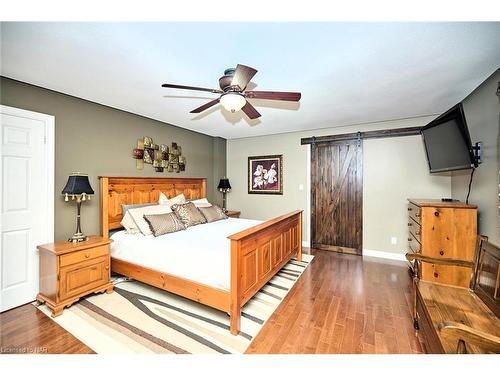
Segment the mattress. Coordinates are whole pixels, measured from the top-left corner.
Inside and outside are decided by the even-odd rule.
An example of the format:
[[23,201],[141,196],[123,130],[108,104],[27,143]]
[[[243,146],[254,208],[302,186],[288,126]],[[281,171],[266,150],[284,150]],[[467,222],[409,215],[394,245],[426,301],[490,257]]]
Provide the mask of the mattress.
[[256,220],[229,218],[228,219],[194,226],[178,232],[171,233],[156,237],[151,235],[147,236],[140,234],[127,234],[124,230],[116,232],[111,236],[111,257],[118,259],[201,283],[218,289],[230,290],[230,240],[226,237],[254,226],[263,222]]

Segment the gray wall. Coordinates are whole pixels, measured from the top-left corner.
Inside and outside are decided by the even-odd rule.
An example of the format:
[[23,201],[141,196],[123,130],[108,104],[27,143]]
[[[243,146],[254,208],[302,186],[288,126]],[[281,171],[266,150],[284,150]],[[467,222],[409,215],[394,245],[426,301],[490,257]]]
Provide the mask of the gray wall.
[[[500,99],[495,95],[500,78],[500,68],[469,95],[463,102],[464,110],[473,144],[482,140],[484,149],[484,161],[475,172],[469,203],[478,205],[478,229],[479,233],[487,235],[492,243],[500,246],[499,209],[499,140],[500,114]],[[452,197],[465,201],[471,172],[454,172],[452,178]]]
[[226,140],[222,138],[218,137],[213,137],[213,180],[214,182],[213,187],[215,190],[213,201],[214,202],[222,206],[222,195],[216,188],[220,179],[226,176]]
[[[310,218],[309,191],[310,161],[308,152],[309,146],[300,146],[301,137],[316,136],[382,129],[421,126],[431,121],[435,116],[422,117],[395,121],[387,121],[356,126],[340,127],[301,132],[296,132],[267,136],[227,140],[227,166],[228,176],[233,188],[228,195],[228,208],[242,211],[243,218],[266,219],[297,209],[304,209],[303,240],[309,241]],[[421,136],[409,136],[407,137],[373,139],[365,140],[363,144],[363,249],[390,252],[402,255],[407,251],[407,198],[439,198],[451,195],[451,176],[430,175],[428,168]],[[283,195],[256,195],[247,193],[247,156],[261,155],[283,154],[284,173],[283,178]],[[397,237],[397,244],[391,244],[391,237]]]
[[[115,109],[2,77],[0,77],[0,104],[48,114],[55,116],[55,161],[55,240],[66,239],[75,232],[75,205],[65,202],[60,194],[70,173],[76,171],[88,173],[92,186],[96,193],[95,199],[84,203],[82,210],[82,227],[86,234],[99,234],[99,192],[98,175],[184,177],[207,177],[207,194],[209,199],[219,199],[219,194],[216,190],[218,179],[226,174],[225,167],[225,139],[212,137]],[[176,141],[181,146],[187,161],[186,171],[179,173],[155,173],[151,165],[147,165],[140,171],[135,168],[136,161],[131,157],[132,148],[136,147],[137,139],[146,135],[152,137],[154,142],[169,144]]]

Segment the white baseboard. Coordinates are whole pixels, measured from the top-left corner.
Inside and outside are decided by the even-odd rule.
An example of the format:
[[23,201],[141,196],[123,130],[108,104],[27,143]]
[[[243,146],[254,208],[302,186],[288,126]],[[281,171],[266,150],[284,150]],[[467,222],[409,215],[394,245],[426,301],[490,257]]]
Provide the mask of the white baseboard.
[[400,253],[387,252],[383,251],[373,250],[367,249],[363,249],[363,256],[367,256],[381,258],[394,260],[401,261],[406,261],[405,255]]

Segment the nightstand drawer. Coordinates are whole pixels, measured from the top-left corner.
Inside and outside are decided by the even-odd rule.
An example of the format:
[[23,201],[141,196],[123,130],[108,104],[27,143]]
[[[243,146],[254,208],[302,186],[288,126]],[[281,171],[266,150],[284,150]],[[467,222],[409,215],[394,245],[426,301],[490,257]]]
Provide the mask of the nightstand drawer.
[[110,269],[109,258],[110,257],[105,256],[97,258],[75,265],[61,268],[60,273],[61,284],[60,287],[60,299],[65,299],[72,296],[81,294],[94,289],[109,282]]
[[74,252],[60,256],[60,266],[62,267],[74,264],[108,255],[109,253],[109,245],[101,246],[83,250]]

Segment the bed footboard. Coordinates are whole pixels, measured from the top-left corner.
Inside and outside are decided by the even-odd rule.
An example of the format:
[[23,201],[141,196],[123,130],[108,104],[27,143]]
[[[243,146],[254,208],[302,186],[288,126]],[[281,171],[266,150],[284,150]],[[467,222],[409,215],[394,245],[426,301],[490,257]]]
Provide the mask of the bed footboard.
[[230,311],[231,321],[230,328],[232,334],[237,334],[240,330],[241,307],[249,300],[294,256],[300,261],[302,257],[302,211],[295,211],[267,221],[263,223],[228,237],[231,241],[231,294]]

